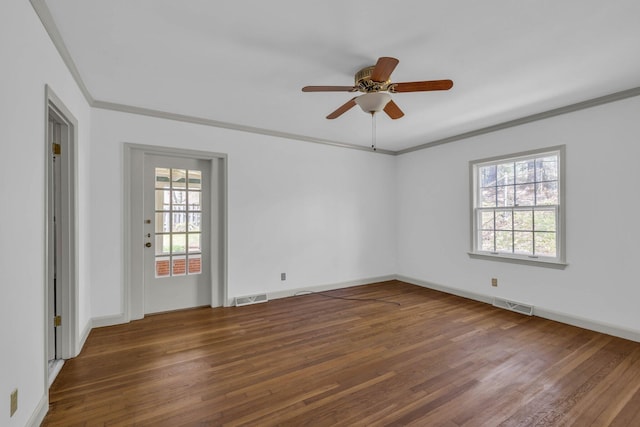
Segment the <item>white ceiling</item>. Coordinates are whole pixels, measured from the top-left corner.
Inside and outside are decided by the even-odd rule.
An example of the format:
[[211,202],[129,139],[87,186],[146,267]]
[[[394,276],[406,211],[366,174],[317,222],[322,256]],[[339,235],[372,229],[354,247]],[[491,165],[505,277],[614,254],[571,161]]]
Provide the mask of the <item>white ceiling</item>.
[[391,76],[392,82],[452,79],[455,86],[449,91],[393,94],[393,98],[406,115],[394,121],[383,114],[377,118],[377,140],[379,148],[397,151],[493,125],[640,86],[640,0],[487,0],[483,1],[415,0],[396,2],[373,0],[329,0],[309,2],[294,0],[45,0],[63,41],[87,89],[95,100],[185,115],[268,131],[369,147],[371,140],[371,117],[356,107],[333,121],[324,117],[354,96],[349,93],[302,93],[304,85],[352,85],[355,71],[375,63],[379,56],[393,56],[401,61]]

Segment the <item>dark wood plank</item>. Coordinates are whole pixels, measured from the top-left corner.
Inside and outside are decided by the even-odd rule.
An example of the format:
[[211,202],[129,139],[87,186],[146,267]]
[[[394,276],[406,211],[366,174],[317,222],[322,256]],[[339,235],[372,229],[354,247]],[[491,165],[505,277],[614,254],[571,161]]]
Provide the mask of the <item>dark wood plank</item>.
[[285,426],[424,425],[461,426],[595,425],[640,426],[640,343],[629,341],[538,318],[524,316],[462,298],[395,281],[327,292],[329,296],[359,299],[338,299],[316,294],[276,300],[264,304],[235,308],[202,308],[151,316],[129,324],[92,330],[80,357],[68,361],[50,391],[50,408],[44,426],[124,425],[151,426],[281,425]]

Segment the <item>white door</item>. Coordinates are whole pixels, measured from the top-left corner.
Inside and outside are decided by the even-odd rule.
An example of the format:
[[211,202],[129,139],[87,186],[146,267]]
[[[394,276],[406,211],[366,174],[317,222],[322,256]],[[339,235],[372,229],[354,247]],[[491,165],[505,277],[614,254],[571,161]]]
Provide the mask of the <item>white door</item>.
[[49,225],[48,274],[48,323],[48,359],[50,363],[57,359],[61,359],[61,349],[62,335],[60,329],[60,325],[57,321],[61,316],[62,300],[60,283],[62,276],[61,272],[62,250],[62,225],[63,221],[61,197],[61,178],[62,174],[60,149],[62,138],[62,125],[50,116],[49,120],[48,137],[50,154],[49,177],[49,207],[48,217]]
[[211,305],[211,290],[212,286],[210,266],[211,216],[210,162],[206,160],[164,156],[146,154],[144,158],[144,188],[143,197],[145,254],[144,259],[144,301],[145,313],[153,313],[202,306]]

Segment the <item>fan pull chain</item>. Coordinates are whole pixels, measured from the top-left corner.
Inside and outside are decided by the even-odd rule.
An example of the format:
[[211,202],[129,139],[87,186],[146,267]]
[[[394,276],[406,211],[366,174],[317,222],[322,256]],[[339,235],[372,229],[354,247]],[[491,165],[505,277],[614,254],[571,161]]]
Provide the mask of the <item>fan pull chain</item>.
[[376,145],[376,123],[375,112],[373,111],[371,112],[372,120],[372,143],[371,148],[372,146],[373,151],[376,151],[377,150]]

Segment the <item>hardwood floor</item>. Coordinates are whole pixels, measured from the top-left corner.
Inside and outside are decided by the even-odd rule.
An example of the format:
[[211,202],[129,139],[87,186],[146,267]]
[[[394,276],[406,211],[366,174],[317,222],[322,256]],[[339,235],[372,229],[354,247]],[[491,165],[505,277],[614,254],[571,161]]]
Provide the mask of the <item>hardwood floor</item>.
[[67,362],[50,390],[50,409],[43,426],[215,426],[219,425],[294,426],[561,426],[640,426],[640,344],[539,318],[529,317],[401,282],[393,281],[329,292],[333,296],[367,299],[363,301],[336,299],[314,294],[271,301],[265,304],[234,308],[204,308],[152,316],[128,324],[92,330],[81,356]]

